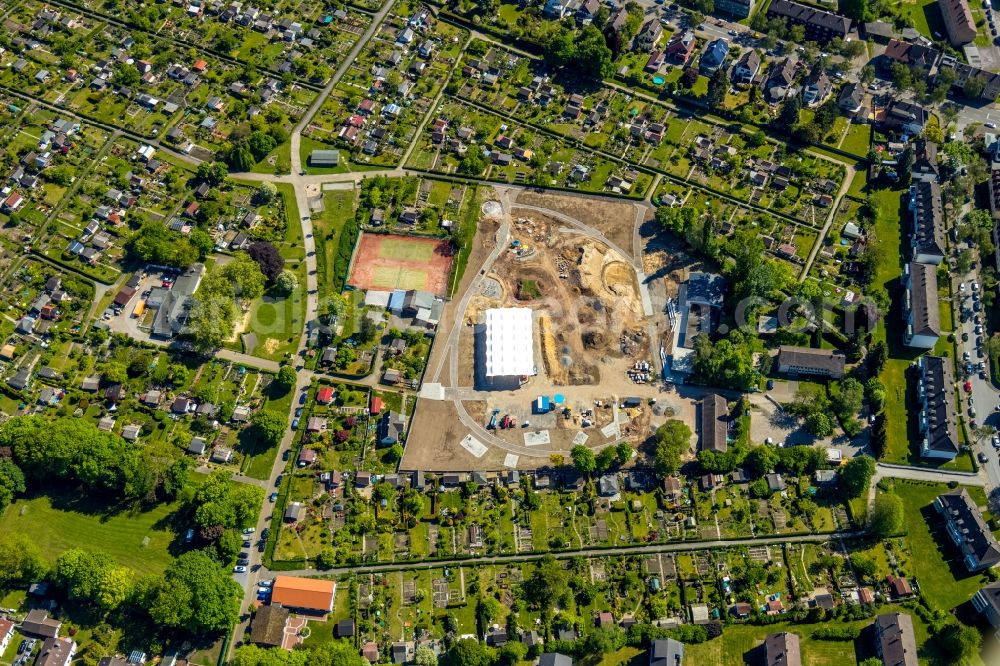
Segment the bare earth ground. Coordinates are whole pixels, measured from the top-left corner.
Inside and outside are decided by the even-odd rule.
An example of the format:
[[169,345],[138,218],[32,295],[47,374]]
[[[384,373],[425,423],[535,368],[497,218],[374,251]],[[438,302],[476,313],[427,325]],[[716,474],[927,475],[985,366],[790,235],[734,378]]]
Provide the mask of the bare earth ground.
[[521,204],[548,208],[574,218],[598,230],[606,237],[619,247],[626,249],[632,249],[633,229],[636,209],[633,203],[616,202],[608,199],[544,192],[537,192],[525,189],[518,194],[516,201]]

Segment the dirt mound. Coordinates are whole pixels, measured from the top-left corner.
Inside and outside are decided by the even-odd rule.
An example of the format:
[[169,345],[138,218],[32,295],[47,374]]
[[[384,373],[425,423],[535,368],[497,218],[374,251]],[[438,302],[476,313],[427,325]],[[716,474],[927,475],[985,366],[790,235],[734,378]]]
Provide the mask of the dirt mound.
[[582,336],[582,341],[585,347],[589,349],[595,349],[604,347],[607,343],[607,339],[604,333],[598,330],[588,330]]

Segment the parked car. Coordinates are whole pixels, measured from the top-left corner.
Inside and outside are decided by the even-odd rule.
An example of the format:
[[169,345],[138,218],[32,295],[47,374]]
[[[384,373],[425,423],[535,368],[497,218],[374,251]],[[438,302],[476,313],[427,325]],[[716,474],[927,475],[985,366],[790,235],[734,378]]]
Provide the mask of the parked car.
[[979,462],[984,464],[988,462],[988,458],[984,452],[980,452],[979,454],[978,452],[977,458]]
[[275,503],[277,499],[278,495],[278,493],[274,492],[270,494],[269,499],[270,503]]
[[246,573],[247,571],[247,566],[238,565],[233,568],[233,572],[236,573]]
[[247,535],[255,533],[256,529],[253,527],[247,527],[249,528],[245,528],[242,530],[242,534]]

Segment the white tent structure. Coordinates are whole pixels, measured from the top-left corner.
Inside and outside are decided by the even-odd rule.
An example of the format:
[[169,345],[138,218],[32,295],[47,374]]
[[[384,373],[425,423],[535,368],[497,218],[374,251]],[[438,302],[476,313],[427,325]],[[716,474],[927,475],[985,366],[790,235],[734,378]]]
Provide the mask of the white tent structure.
[[535,375],[532,310],[527,308],[497,308],[485,310],[485,377],[501,377]]

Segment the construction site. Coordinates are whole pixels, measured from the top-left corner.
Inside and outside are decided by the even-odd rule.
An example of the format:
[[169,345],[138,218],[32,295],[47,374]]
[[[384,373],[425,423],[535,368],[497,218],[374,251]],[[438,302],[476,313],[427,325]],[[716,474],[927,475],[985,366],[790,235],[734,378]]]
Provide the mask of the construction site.
[[[630,261],[608,246],[542,214],[517,217],[512,221],[510,246],[501,253],[464,315],[466,325],[473,326],[482,321],[482,314],[486,309],[507,307],[528,308],[534,311],[535,330],[534,335],[540,363],[538,375],[529,379],[525,388],[601,385],[604,389],[617,378],[632,384],[631,376],[649,381],[650,344],[635,271]],[[462,366],[474,364],[474,353],[459,355]],[[471,378],[474,368],[462,367],[460,375]],[[647,372],[638,371],[645,363]]]
[[578,197],[548,195],[543,203],[535,194],[522,204],[523,189],[516,194],[499,188],[495,200],[485,201],[475,246],[483,261],[451,302],[429,362],[400,469],[432,471],[530,469],[551,465],[554,456],[567,457],[574,446],[582,445],[596,450],[625,441],[638,448],[667,417],[695,422],[694,397],[669,389],[662,379],[661,354],[670,337],[665,305],[686,273],[687,257],[674,256],[674,248],[655,248],[652,257],[634,257],[643,247],[635,231],[645,218],[633,206]]

